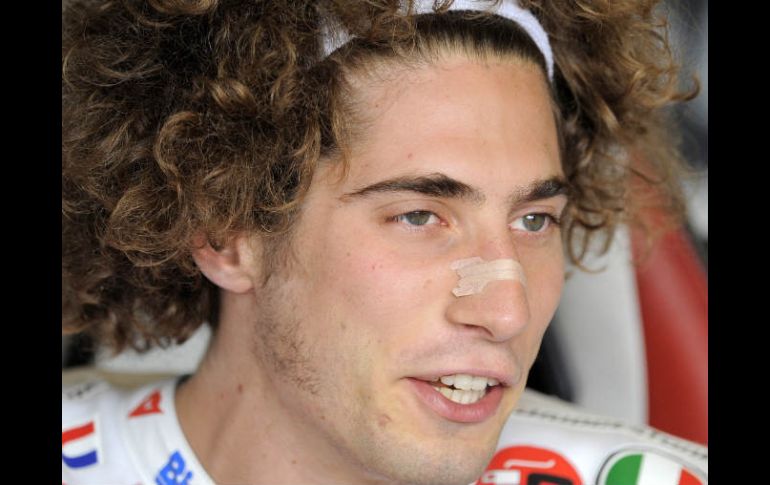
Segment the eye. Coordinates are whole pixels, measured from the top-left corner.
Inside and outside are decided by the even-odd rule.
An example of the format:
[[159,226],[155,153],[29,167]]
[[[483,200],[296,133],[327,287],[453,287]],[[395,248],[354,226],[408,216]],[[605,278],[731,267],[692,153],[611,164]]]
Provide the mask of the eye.
[[418,226],[416,227],[432,224],[440,223],[440,219],[433,212],[419,210],[398,215],[391,218],[391,221],[399,223],[404,223],[409,226]]
[[[518,229],[533,233],[544,233],[552,226],[559,226],[560,222],[556,217],[548,213],[536,213],[532,214],[528,214],[523,216],[512,223],[511,228]],[[521,220],[521,224],[517,223]]]

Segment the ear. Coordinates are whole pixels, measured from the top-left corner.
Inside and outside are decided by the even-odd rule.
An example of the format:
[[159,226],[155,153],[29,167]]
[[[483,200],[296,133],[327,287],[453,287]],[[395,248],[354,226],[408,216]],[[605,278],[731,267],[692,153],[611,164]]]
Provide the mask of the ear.
[[220,249],[213,248],[205,236],[201,234],[195,238],[195,243],[192,252],[193,259],[205,277],[222,289],[235,293],[245,293],[253,289],[259,270],[258,264],[260,260],[256,254],[256,242],[251,240],[245,235],[241,235],[230,238]]

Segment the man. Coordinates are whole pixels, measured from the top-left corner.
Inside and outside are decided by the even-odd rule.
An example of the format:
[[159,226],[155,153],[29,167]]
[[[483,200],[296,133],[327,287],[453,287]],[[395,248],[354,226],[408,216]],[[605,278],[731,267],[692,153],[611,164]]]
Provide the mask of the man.
[[[417,5],[424,21],[411,31],[412,16],[396,4],[372,12],[358,4],[311,7],[287,4],[132,2],[75,7],[65,57],[65,238],[65,329],[83,328],[117,349],[183,339],[208,316],[217,331],[196,374],[128,392],[88,384],[63,395],[63,479],[66,483],[467,484],[479,478],[498,447],[501,432],[519,402],[544,332],[556,309],[564,280],[565,248],[561,222],[580,218],[569,202],[588,200],[575,141],[582,133],[555,96],[554,60],[547,34],[530,12],[513,4],[492,10],[497,16],[474,21],[463,1],[444,12]],[[620,141],[623,134],[587,135],[593,128],[584,126],[583,137]],[[325,52],[306,66],[307,59],[320,38]],[[355,32],[362,19],[369,23],[364,32]]]

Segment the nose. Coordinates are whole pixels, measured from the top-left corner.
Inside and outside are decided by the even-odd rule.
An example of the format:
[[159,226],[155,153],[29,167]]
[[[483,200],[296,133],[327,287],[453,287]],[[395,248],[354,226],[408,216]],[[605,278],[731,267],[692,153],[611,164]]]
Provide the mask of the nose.
[[[515,280],[495,280],[489,281],[480,293],[460,297],[450,296],[454,299],[447,309],[446,316],[449,321],[456,324],[479,328],[484,332],[487,339],[500,342],[513,338],[525,329],[531,318],[526,283],[517,279]],[[504,250],[482,252],[482,258],[486,261],[509,258],[519,261],[516,252],[509,247]],[[454,274],[455,282],[460,278]]]

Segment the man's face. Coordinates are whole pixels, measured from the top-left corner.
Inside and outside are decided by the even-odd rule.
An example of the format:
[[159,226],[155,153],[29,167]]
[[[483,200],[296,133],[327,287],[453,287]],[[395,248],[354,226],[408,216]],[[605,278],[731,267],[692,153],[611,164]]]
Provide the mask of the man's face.
[[[267,285],[255,291],[260,310],[256,317],[257,355],[273,386],[271,390],[339,479],[357,477],[357,484],[379,478],[388,483],[466,484],[477,478],[491,457],[503,425],[518,400],[546,328],[555,311],[562,290],[564,265],[560,230],[545,214],[560,216],[567,199],[561,194],[535,200],[520,200],[524,189],[537,182],[562,176],[555,126],[544,75],[534,66],[509,60],[486,66],[458,58],[375,82],[359,81],[356,88],[370,122],[355,145],[349,175],[340,182],[336,164],[323,164],[316,172],[294,236],[294,262],[271,276]],[[442,395],[420,382],[460,373],[497,377],[509,384],[496,391],[502,399],[481,398],[478,416],[459,418]],[[480,294],[454,297],[459,275],[449,267],[453,261],[477,256],[487,260],[511,258],[523,265],[527,285],[514,281],[491,281]],[[453,180],[477,190],[481,195],[467,195]],[[401,185],[383,185],[367,187],[396,179]],[[424,397],[425,388],[439,401]]]

